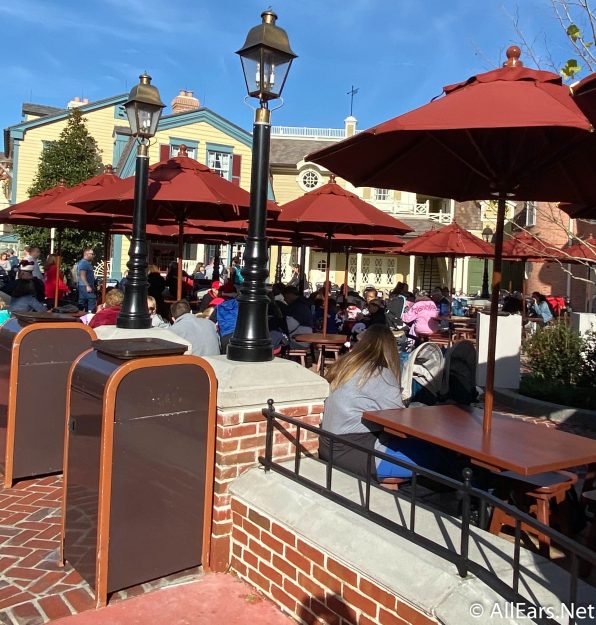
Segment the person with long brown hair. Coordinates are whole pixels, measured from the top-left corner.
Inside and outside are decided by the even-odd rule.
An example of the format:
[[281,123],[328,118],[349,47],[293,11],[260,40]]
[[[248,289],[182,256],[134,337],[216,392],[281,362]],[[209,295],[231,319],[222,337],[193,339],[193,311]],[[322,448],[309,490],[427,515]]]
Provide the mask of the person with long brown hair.
[[[329,368],[327,378],[330,384],[330,395],[326,400],[321,428],[339,436],[346,441],[389,454],[397,459],[433,469],[443,465],[443,453],[435,446],[413,438],[399,438],[385,434],[381,426],[363,419],[363,411],[404,407],[401,396],[400,375],[400,361],[395,339],[388,327],[380,325],[373,325],[363,332],[352,351],[341,357]],[[366,475],[368,466],[366,454],[340,442],[333,442],[334,465],[360,475]],[[373,465],[374,478],[381,479],[389,477],[410,477],[412,472],[408,469],[383,460],[377,460]],[[319,457],[324,460],[330,459],[329,440],[322,435],[320,439]]]

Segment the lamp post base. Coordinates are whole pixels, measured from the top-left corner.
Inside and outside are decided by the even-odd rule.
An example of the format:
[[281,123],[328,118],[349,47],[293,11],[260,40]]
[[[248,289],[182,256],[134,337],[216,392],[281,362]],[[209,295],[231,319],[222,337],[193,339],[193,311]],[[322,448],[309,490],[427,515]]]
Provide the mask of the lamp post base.
[[267,341],[268,344],[257,344],[261,341],[252,343],[251,341],[244,339],[244,345],[237,345],[229,344],[227,350],[227,359],[239,362],[249,362],[253,363],[258,362],[267,362],[274,359],[273,351],[271,346],[271,342]]

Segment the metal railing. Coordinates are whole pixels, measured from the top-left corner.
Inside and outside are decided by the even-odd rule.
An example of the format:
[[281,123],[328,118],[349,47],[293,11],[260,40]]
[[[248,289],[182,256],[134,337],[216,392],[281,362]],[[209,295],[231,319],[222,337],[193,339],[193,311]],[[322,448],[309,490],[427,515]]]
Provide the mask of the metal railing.
[[[543,625],[556,625],[557,621],[549,616],[547,611],[533,604],[520,593],[520,562],[522,534],[522,526],[527,526],[546,536],[563,550],[571,560],[568,601],[563,603],[572,614],[577,601],[579,561],[584,561],[596,567],[596,553],[495,496],[471,485],[473,471],[467,467],[463,472],[463,480],[459,481],[431,470],[399,460],[392,456],[351,442],[340,436],[275,411],[273,400],[268,400],[268,407],[261,410],[267,421],[265,453],[259,460],[266,471],[274,471],[398,535],[403,537],[454,564],[460,576],[466,578],[469,572],[485,583],[506,600],[526,610],[535,609],[537,614],[548,614],[534,621]],[[497,573],[469,557],[472,499],[479,500],[481,517],[479,526],[484,526],[486,510],[488,506],[501,509],[515,521],[514,544],[511,585],[504,581],[502,572]],[[451,488],[461,497],[461,517],[459,553],[416,532],[416,512],[419,481],[420,477],[437,484]],[[410,510],[409,527],[395,522],[370,509],[371,487],[381,487],[373,478],[373,463],[376,458],[412,471],[410,486]],[[367,455],[367,476],[357,476],[365,483],[363,502],[359,503],[333,491],[334,443],[340,443]],[[301,435],[304,430],[329,440],[329,458],[320,462],[326,463],[326,478],[324,486],[300,474],[301,460],[305,451],[301,444]],[[284,422],[296,428],[295,436],[292,440],[295,448],[293,471],[272,459],[274,430],[290,435],[278,422]]]
[[345,128],[317,128],[299,127],[277,126],[272,126],[271,131],[271,135],[275,137],[290,137],[316,139],[346,139]]

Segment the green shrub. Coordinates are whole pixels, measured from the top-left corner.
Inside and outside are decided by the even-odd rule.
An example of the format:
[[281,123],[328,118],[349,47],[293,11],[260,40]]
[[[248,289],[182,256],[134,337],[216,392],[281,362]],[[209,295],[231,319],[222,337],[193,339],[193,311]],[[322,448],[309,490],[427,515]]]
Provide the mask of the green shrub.
[[524,349],[533,378],[543,380],[546,384],[569,385],[574,385],[583,378],[583,373],[585,368],[583,354],[585,347],[585,341],[579,334],[570,328],[563,321],[538,329],[536,333],[524,342]]
[[584,387],[593,387],[596,380],[596,331],[593,329],[584,334],[583,340],[582,361],[581,371],[577,381],[577,385]]
[[522,376],[520,384],[519,391],[522,395],[533,398],[575,408],[594,410],[596,409],[596,387],[578,387],[553,383],[545,384],[543,379],[536,378],[530,374]]

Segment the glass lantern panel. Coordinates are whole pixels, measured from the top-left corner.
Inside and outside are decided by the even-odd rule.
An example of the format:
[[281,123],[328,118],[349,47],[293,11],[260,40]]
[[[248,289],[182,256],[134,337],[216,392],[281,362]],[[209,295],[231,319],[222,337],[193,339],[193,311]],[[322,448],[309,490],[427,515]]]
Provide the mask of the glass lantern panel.
[[252,97],[256,97],[263,101],[274,99],[280,97],[292,59],[287,55],[278,51],[267,48],[256,48],[246,52],[241,56],[248,94]]

